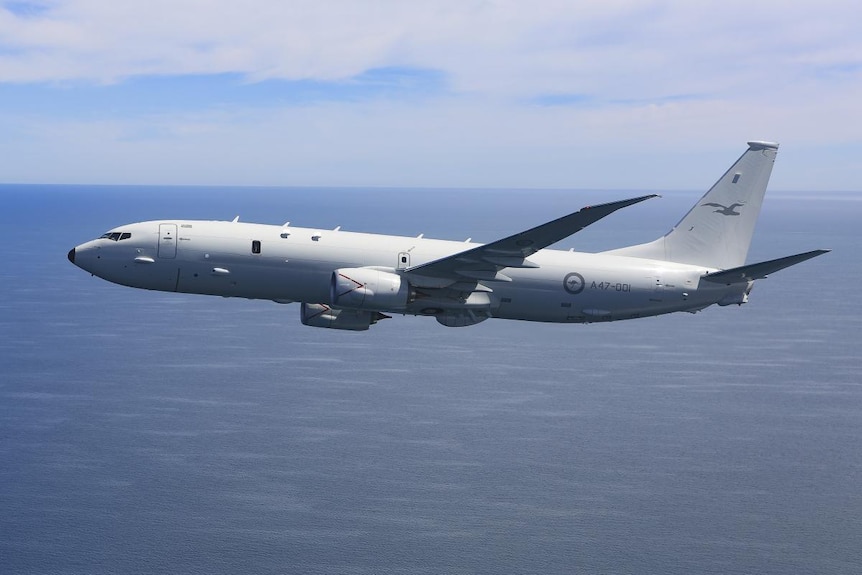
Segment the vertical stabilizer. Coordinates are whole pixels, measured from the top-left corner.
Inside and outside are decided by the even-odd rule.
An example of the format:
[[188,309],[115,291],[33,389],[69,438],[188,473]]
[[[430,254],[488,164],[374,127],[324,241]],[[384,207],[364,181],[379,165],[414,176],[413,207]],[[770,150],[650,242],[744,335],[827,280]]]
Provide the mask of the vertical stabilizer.
[[605,252],[609,254],[662,260],[725,269],[741,266],[745,261],[779,144],[769,142],[753,141],[748,143],[748,149],[694,206],[673,229],[664,236],[652,242]]

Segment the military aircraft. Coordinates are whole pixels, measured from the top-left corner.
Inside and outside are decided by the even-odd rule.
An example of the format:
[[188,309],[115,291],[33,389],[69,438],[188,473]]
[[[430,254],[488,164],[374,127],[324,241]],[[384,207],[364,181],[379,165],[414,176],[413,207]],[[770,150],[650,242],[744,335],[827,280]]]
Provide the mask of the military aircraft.
[[469,326],[491,318],[564,323],[604,322],[645,317],[680,311],[696,312],[716,303],[720,306],[745,303],[756,279],[830,251],[821,249],[748,265],[744,264],[778,148],[774,142],[752,141],[739,159],[667,234],[651,242],[597,253],[552,250],[546,248],[618,210],[657,196],[649,195],[587,207],[557,219],[487,244],[318,229],[226,221],[162,220],[122,225],[67,252],[69,261],[92,274],[121,285],[153,290],[300,303],[300,320],[307,326],[362,331],[392,314],[432,316],[445,327]]

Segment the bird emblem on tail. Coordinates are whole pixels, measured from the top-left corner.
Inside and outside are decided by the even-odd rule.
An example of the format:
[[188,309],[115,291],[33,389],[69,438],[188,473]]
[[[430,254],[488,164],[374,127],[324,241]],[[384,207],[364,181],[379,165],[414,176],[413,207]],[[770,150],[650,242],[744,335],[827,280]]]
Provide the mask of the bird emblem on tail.
[[705,206],[720,208],[713,211],[716,213],[719,213],[726,216],[736,216],[741,215],[736,209],[744,205],[743,203],[734,203],[728,206],[723,205],[715,202],[709,202],[700,205]]

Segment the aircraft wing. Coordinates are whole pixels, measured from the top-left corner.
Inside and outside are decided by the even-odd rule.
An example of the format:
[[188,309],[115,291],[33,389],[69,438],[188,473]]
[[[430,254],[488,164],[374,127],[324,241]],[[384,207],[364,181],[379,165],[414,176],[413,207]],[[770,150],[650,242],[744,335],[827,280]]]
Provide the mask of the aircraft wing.
[[527,259],[530,255],[575,233],[621,208],[629,206],[657,196],[653,194],[630,199],[585,207],[580,210],[552,221],[502,239],[430,262],[411,267],[403,271],[421,285],[434,278],[451,282],[512,281],[499,271],[506,267],[525,268],[539,267]]
[[707,281],[726,284],[742,283],[758,279],[763,279],[769,274],[826,253],[832,250],[821,249],[776,259],[706,274],[701,278]]

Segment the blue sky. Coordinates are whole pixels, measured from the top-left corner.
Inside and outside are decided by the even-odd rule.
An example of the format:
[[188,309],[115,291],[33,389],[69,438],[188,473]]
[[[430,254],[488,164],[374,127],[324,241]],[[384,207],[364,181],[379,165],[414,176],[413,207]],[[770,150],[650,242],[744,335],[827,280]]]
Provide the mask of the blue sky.
[[0,2],[0,182],[51,183],[416,186],[638,189],[701,189],[711,184],[754,138],[782,143],[772,188],[795,190],[862,190],[862,39],[856,30],[862,11],[857,2],[828,0],[815,3],[728,1],[714,2],[623,0],[599,3],[571,1],[407,2],[386,0],[313,2],[158,0],[39,0]]

